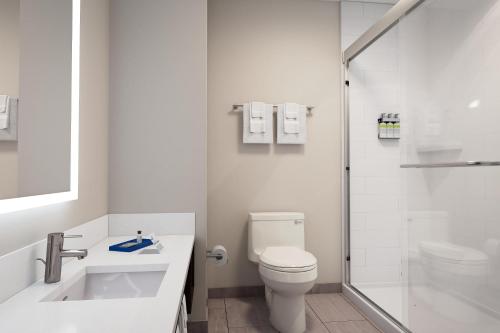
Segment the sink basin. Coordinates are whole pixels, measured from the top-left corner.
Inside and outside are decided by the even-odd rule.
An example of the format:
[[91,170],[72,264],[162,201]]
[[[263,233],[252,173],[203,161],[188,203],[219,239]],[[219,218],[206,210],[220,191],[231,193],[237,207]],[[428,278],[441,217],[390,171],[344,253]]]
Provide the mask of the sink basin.
[[88,270],[74,281],[64,288],[53,293],[41,301],[71,301],[92,300],[113,299],[136,298],[155,297],[166,273],[166,268],[162,270],[148,271],[130,271],[95,273]]

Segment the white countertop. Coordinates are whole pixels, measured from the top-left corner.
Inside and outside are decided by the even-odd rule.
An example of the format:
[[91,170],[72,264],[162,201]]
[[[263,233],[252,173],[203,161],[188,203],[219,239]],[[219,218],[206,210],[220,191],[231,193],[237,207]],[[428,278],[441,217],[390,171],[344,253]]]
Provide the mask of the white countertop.
[[[107,247],[134,237],[114,237],[106,239],[89,250],[87,258],[79,261],[74,259],[63,266],[61,282],[54,284],[45,284],[42,280],[25,289],[0,305],[0,332],[5,333],[135,333],[139,332],[157,333],[174,332],[179,308],[181,302],[195,236],[187,235],[157,237],[164,247],[160,254],[141,255],[138,251],[130,253],[110,252]],[[165,276],[161,284],[156,297],[58,302],[39,302],[49,295],[65,288],[91,266],[93,272],[99,272],[99,268],[106,269],[110,266],[132,268],[136,270],[147,270],[148,265],[168,265]]]

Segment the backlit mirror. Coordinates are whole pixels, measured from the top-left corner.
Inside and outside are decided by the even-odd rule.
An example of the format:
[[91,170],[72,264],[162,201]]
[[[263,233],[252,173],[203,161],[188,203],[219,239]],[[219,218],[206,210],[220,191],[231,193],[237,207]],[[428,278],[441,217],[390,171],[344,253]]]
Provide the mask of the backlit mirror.
[[78,135],[79,74],[79,0],[0,0],[0,117],[0,213],[24,209],[77,198]]

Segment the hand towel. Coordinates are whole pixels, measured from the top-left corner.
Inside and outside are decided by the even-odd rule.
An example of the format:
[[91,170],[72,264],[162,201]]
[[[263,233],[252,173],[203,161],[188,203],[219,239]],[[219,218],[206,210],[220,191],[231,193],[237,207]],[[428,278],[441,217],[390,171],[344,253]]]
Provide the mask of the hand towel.
[[5,95],[0,95],[0,130],[3,130],[8,128],[9,124],[9,96]]
[[295,103],[285,103],[284,105],[285,119],[292,119],[297,120],[299,116],[300,105],[299,105]]
[[272,105],[259,102],[244,103],[243,110],[243,143],[248,143],[267,144],[273,142],[273,107]]
[[0,95],[0,113],[6,113],[8,109],[9,96],[7,95]]
[[251,117],[254,118],[264,118],[265,116],[265,110],[266,104],[261,102],[251,102],[250,105],[251,113]]
[[278,106],[277,125],[277,144],[305,144],[307,139],[306,120],[307,114],[307,110],[306,106],[293,103],[286,103]]
[[250,102],[250,119],[249,117],[250,124],[250,133],[265,133],[266,129],[266,125],[265,112],[266,104],[261,102]]

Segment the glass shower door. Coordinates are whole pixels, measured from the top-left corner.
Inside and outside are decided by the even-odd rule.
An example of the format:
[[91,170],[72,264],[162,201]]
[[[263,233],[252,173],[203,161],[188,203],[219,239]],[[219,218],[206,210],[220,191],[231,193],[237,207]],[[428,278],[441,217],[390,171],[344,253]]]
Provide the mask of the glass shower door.
[[403,215],[407,225],[408,257],[407,326],[414,332],[452,332],[456,333],[477,332],[487,333],[500,332],[500,201],[500,127],[500,95],[497,88],[500,84],[500,0],[465,1],[429,0],[399,22],[400,41],[401,105],[406,112],[406,140],[402,157],[404,193],[403,198]]
[[[417,333],[500,333],[500,164],[500,5],[500,0],[427,0],[403,18],[380,38],[349,62],[348,74],[349,84],[349,224],[350,284],[410,331]],[[394,137],[394,120],[396,113],[400,121],[399,138]]]
[[349,214],[350,242],[350,284],[370,299],[399,322],[404,322],[403,303],[403,265],[406,235],[402,218],[401,203],[402,196],[401,155],[404,139],[404,126],[396,135],[394,126],[389,130],[384,122],[378,123],[383,113],[387,119],[400,119],[403,123],[405,116],[400,104],[400,67],[398,59],[399,48],[398,27],[396,26],[381,37],[349,63],[348,75],[349,85],[349,97],[348,101],[349,113],[349,194],[350,210]]

